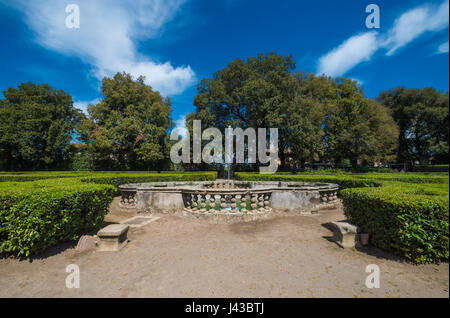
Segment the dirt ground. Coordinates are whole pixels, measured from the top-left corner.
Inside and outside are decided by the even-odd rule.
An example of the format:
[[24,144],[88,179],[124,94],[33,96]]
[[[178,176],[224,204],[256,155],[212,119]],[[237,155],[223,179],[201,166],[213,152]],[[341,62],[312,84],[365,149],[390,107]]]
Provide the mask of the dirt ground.
[[[131,242],[119,252],[100,252],[93,250],[76,252],[73,244],[62,244],[31,260],[20,260],[12,258],[0,259],[0,297],[449,297],[449,264],[416,266],[402,261],[373,247],[366,247],[359,249],[343,249],[327,239],[333,234],[323,225],[328,222],[345,219],[341,211],[332,211],[310,216],[281,217],[265,221],[227,225],[211,225],[170,215],[161,215],[160,219],[139,228],[130,228],[128,236]],[[380,288],[368,289],[364,283],[368,274],[365,270],[368,264],[377,264],[380,269]],[[66,266],[70,264],[77,264],[80,269],[80,288],[67,289],[65,282],[67,275]],[[134,216],[133,212],[119,212],[116,199],[107,218],[111,223]]]

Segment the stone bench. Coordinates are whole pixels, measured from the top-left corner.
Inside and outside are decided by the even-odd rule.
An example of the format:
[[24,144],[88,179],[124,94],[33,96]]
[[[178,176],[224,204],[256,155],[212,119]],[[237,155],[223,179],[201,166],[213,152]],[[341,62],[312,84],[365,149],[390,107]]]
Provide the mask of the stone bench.
[[359,244],[358,241],[358,234],[359,230],[356,226],[345,222],[336,222],[338,221],[330,223],[333,229],[333,233],[334,235],[332,239],[340,246],[344,248],[352,248]]
[[122,248],[128,243],[127,234],[130,225],[122,224],[111,224],[100,230],[97,234],[100,240],[99,251],[118,251]]

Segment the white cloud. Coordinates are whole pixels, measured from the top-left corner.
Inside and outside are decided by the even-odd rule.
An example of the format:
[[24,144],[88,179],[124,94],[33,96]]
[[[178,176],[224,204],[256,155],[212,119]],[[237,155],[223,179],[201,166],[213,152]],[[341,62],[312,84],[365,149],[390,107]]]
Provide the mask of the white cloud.
[[404,13],[395,21],[393,26],[387,34],[387,38],[382,45],[388,48],[387,56],[393,55],[397,50],[411,42],[426,32],[431,31],[439,31],[449,27],[449,1],[447,0],[438,6],[426,4],[426,5],[412,9]]
[[180,116],[177,120],[174,121],[175,125],[174,129],[172,129],[177,131],[177,132],[183,139],[187,137],[188,130],[186,124],[186,115],[182,115],[184,116]]
[[358,84],[359,85],[361,86],[366,82],[357,78],[349,78],[352,79],[354,82],[355,80]]
[[[139,0],[131,1],[109,0],[79,0],[75,1],[59,0],[36,0],[32,1],[19,0],[10,5],[15,7],[24,13],[26,22],[36,35],[36,41],[43,46],[69,56],[76,56],[92,66],[92,74],[100,80],[103,76],[111,76],[118,72],[125,71],[135,76],[142,75],[146,77],[146,82],[164,95],[171,95],[180,93],[194,82],[195,75],[190,66],[172,66],[170,62],[160,63],[138,52],[136,47],[137,41],[156,37],[164,24],[174,18],[176,12],[186,0]],[[80,9],[80,29],[68,29],[65,25],[65,7],[71,3],[76,3]]]
[[353,36],[345,41],[339,46],[320,58],[317,72],[320,74],[325,74],[329,76],[340,76],[344,74],[349,70],[358,64],[364,61],[369,61],[371,57],[376,51],[378,49],[377,32],[368,32]]
[[[369,61],[375,52],[381,48],[385,48],[389,51],[385,54],[389,56],[393,55],[397,50],[411,42],[426,32],[437,32],[448,28],[449,24],[449,1],[446,0],[439,5],[434,5],[428,4],[409,10],[396,19],[392,28],[386,34],[382,35],[372,31],[353,36],[346,40],[339,46],[320,58],[318,64],[317,73],[332,76],[339,76],[343,75],[351,69],[362,62]],[[448,42],[443,44],[439,48],[439,52],[442,53],[448,52]]]
[[87,101],[75,101],[74,103],[74,107],[80,109],[84,114],[88,115],[87,108],[88,106],[92,104],[94,105],[100,102],[100,99],[93,99],[95,100]]
[[441,44],[438,48],[437,52],[438,54],[447,53],[449,52],[449,43],[448,41],[446,42]]

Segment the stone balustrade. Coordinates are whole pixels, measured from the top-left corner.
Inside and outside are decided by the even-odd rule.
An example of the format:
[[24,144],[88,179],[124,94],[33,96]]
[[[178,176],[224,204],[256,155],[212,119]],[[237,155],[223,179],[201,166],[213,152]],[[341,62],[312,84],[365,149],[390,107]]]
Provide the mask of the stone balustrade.
[[269,190],[250,191],[246,189],[241,190],[228,188],[222,191],[220,189],[204,190],[200,191],[196,190],[183,190],[183,196],[184,208],[188,211],[192,211],[212,213],[218,212],[227,213],[266,213],[271,211],[270,202],[271,191]]
[[181,214],[187,217],[200,218],[209,217],[214,223],[252,220],[277,213],[304,214],[317,213],[321,210],[332,209],[336,208],[339,201],[337,197],[338,186],[336,184],[324,183],[283,182],[276,181],[264,182],[236,181],[221,181],[211,182],[206,181],[202,182],[159,182],[123,185],[118,187],[122,193],[120,206],[129,209],[135,209],[139,212],[162,213],[170,213]]
[[320,209],[332,209],[336,208],[338,203],[339,203],[338,197],[338,193],[337,189],[333,189],[331,190],[323,190],[319,191],[321,197],[320,198]]
[[121,199],[119,203],[119,206],[123,208],[130,209],[134,209],[136,206],[136,198],[135,200],[136,194],[136,189],[122,189],[121,192]]

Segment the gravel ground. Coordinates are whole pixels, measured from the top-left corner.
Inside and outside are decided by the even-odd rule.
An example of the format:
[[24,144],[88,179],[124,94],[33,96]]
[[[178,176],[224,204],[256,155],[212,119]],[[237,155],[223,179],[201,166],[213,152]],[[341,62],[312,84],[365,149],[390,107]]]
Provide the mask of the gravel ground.
[[[345,219],[341,211],[331,211],[312,216],[280,217],[265,221],[227,225],[211,225],[169,215],[161,215],[160,219],[139,228],[130,228],[129,235],[130,243],[119,252],[75,251],[74,244],[62,244],[35,258],[26,260],[7,258],[0,259],[0,297],[449,297],[449,263],[418,266],[402,261],[391,255],[372,247],[357,249],[343,249],[327,239],[333,234],[323,225],[328,222]],[[66,266],[73,263],[80,267],[80,289],[66,289]],[[380,269],[380,289],[368,289],[365,285],[367,274],[365,270],[368,264],[377,264]],[[116,198],[106,219],[112,223],[134,216],[129,212],[122,212],[117,209]]]

